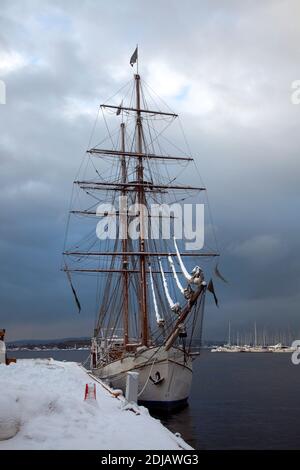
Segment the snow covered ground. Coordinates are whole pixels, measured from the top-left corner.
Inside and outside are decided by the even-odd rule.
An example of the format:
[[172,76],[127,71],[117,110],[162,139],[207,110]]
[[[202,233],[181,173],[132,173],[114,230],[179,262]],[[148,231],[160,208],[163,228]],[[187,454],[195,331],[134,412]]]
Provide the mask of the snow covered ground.
[[96,383],[97,400],[84,401],[85,384],[93,381],[77,363],[55,361],[51,359],[24,359],[8,366],[0,365],[0,437],[9,428],[13,431],[14,426],[18,432],[12,439],[0,440],[0,451],[6,449],[105,449],[109,450],[118,449],[192,449],[181,438],[176,436],[169,431],[157,420],[150,416],[147,409],[139,406],[140,415],[124,408],[124,402],[114,397],[98,383]]

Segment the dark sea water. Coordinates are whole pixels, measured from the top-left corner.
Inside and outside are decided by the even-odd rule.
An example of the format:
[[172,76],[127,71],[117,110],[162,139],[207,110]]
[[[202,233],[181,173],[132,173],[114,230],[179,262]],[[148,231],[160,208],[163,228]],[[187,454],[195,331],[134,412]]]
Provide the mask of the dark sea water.
[[[212,353],[204,350],[194,364],[193,386],[188,406],[175,414],[157,415],[166,426],[174,432],[179,432],[186,441],[196,449],[300,449],[300,366],[292,365],[290,353],[269,354],[259,353]],[[88,357],[89,351],[21,351],[19,352],[10,352],[8,356],[23,357],[53,357],[53,359],[81,362]]]

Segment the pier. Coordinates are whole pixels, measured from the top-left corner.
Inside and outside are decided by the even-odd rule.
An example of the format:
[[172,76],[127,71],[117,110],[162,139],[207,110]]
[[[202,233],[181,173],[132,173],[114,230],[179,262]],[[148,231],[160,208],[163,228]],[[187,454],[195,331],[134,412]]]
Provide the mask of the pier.
[[[124,397],[110,388],[99,380],[95,380],[78,363],[57,361],[52,359],[20,359],[16,364],[0,365],[1,380],[0,385],[0,450],[35,449],[33,450],[74,449],[112,450],[119,449],[160,449],[187,450],[192,449],[185,441],[165,428],[157,419],[152,418],[146,408],[128,403]],[[91,384],[96,396],[85,397],[86,384]]]

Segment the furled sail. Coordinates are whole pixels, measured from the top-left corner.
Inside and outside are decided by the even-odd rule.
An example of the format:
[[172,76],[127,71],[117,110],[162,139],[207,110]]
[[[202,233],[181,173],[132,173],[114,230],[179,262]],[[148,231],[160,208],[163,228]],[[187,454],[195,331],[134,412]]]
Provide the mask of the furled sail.
[[156,318],[157,323],[159,326],[163,326],[165,322],[159,312],[156,297],[154,287],[153,276],[151,266],[149,263],[150,280],[154,307]]
[[65,266],[65,271],[70,284],[71,288],[76,304],[78,308],[78,311],[80,314],[81,310],[81,305],[79,300],[75,289],[73,285],[70,273],[66,267]]
[[189,284],[201,285],[204,281],[204,274],[202,269],[198,265],[194,267],[191,274],[188,273],[183,262],[179,251],[178,248],[175,237],[174,238],[174,244],[179,263],[183,274]]
[[167,281],[165,276],[160,258],[159,257],[159,262],[161,274],[162,276],[163,284],[166,296],[170,307],[172,311],[178,314],[179,313],[180,313],[181,308],[179,303],[178,302],[174,303],[171,297],[169,292],[168,287]]
[[211,292],[214,298],[216,306],[218,307],[218,301],[215,291],[212,279],[211,279],[208,284],[207,289],[210,293]]
[[185,267],[183,262],[176,242],[176,238],[174,236],[174,244],[177,256],[180,266],[182,272],[187,281],[190,283],[192,282],[192,277],[188,272]]
[[173,260],[171,256],[168,256],[169,263],[173,272],[174,277],[177,285],[179,289],[184,296],[186,300],[190,299],[191,295],[193,292],[192,288],[191,288],[190,284],[187,284],[187,286],[185,289],[181,284],[176,272],[175,267]]
[[168,260],[173,273],[174,278],[178,288],[184,296],[185,290],[180,281],[177,275],[173,259],[172,258],[170,254],[168,257]]

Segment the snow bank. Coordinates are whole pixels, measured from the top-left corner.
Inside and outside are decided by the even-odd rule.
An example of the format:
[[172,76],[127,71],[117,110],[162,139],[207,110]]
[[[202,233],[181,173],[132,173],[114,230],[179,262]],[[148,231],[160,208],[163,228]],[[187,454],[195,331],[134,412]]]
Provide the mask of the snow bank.
[[0,451],[6,449],[128,449],[192,449],[181,438],[176,436],[169,431],[157,420],[150,416],[146,408],[139,407],[140,415],[123,409],[124,403],[116,398],[112,397],[100,384],[96,382],[97,401],[84,401],[85,384],[93,381],[77,363],[55,361],[51,359],[24,359],[8,366],[0,365],[0,440]]

